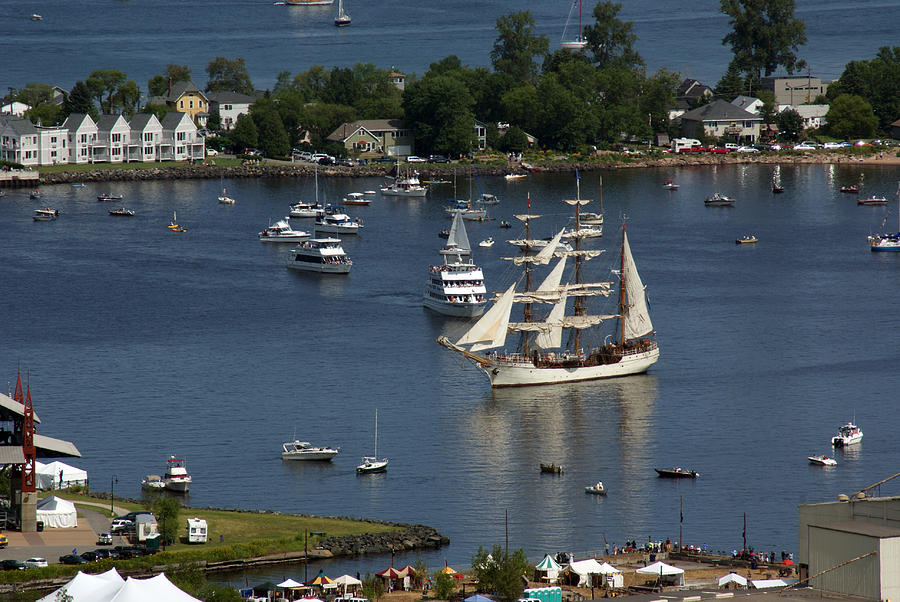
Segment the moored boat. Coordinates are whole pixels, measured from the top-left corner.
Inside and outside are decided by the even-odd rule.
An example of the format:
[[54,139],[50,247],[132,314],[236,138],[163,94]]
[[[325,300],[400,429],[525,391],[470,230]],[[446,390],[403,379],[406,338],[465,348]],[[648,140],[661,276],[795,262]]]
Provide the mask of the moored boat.
[[733,206],[736,200],[723,194],[717,192],[711,197],[706,197],[705,202],[704,200],[706,206]]
[[296,440],[283,443],[281,456],[283,460],[318,461],[329,461],[340,452],[340,448],[334,448],[317,446],[313,446],[308,442]]
[[352,262],[341,247],[341,240],[337,238],[313,238],[299,244],[291,249],[287,267],[293,269],[323,273],[335,273],[344,274],[349,273],[352,266]]
[[294,230],[289,223],[289,217],[286,217],[266,227],[263,231],[259,232],[258,237],[261,242],[282,243],[295,243],[310,238],[310,233],[304,231]]
[[885,196],[877,197],[878,196],[874,196],[864,199],[858,199],[857,202],[858,205],[865,205],[869,206],[880,205],[886,205],[888,201]]
[[808,457],[810,464],[824,466],[836,466],[837,463],[835,459],[825,455],[814,455]]
[[735,240],[735,244],[752,244],[758,242],[758,238],[754,235],[747,235],[742,237]]
[[335,26],[340,27],[349,26],[351,23],[351,18],[348,13],[344,9],[343,4],[343,0],[339,0],[338,8],[338,12],[334,20]]
[[353,192],[355,193],[348,193],[346,197],[342,201],[344,205],[353,205],[366,206],[371,204],[371,200],[364,197],[364,193]]
[[161,476],[157,475],[148,474],[142,479],[141,483],[142,489],[153,491],[156,490],[156,491],[164,489],[166,485],[165,481],[163,480]]
[[[900,223],[898,223],[898,233],[883,233],[868,236],[868,240],[871,252],[900,252]],[[898,183],[898,187],[896,195],[898,203],[898,222],[900,222],[900,183]],[[886,218],[882,222],[882,231],[884,228]]]
[[374,447],[373,456],[364,456],[360,465],[356,467],[357,474],[362,474],[386,472],[389,461],[387,458],[378,459],[377,454],[377,444],[378,436],[377,432],[378,414],[376,407],[375,414]]
[[38,209],[34,210],[33,221],[52,221],[56,219],[59,215],[59,211],[50,207],[46,207],[42,209]]
[[663,188],[667,190],[676,190],[680,187],[679,186],[672,178],[667,178],[664,183]]
[[860,187],[857,185],[849,185],[847,186],[843,186],[840,188],[840,192],[845,193],[857,193],[860,191]]
[[299,6],[310,6],[329,5],[333,4],[333,0],[284,0],[284,4],[288,5]]
[[601,480],[596,483],[596,484],[585,487],[585,492],[589,494],[600,495],[606,495],[607,491]]
[[659,477],[670,478],[697,478],[700,474],[694,470],[690,470],[679,467],[675,467],[670,469],[666,469],[654,468]]
[[122,201],[125,195],[118,194],[118,195],[107,193],[102,193],[97,196],[97,200],[101,202]]
[[315,224],[315,231],[318,232],[336,234],[358,234],[359,230],[363,227],[362,222],[359,218],[354,219],[342,212],[340,208],[334,207],[330,208],[326,207],[326,211],[324,215],[316,219]]
[[784,188],[777,183],[773,181],[772,188],[772,193],[775,194],[783,193],[784,192]]
[[32,200],[36,200],[41,198],[42,197],[42,193],[37,189],[33,189],[29,194],[29,198]]
[[[570,50],[581,50],[587,46],[587,39],[583,36],[582,19],[582,4],[581,0],[574,0],[570,9],[565,28],[564,29],[560,44],[562,48]],[[576,4],[578,8],[578,26],[577,35],[571,39],[566,39],[566,33],[573,15]]]
[[187,472],[185,466],[185,460],[171,455],[168,460],[165,474],[163,479],[165,484],[165,488],[176,492],[187,493],[192,482],[192,478]]
[[863,433],[859,427],[852,422],[848,422],[848,423],[839,427],[837,435],[833,436],[831,440],[832,447],[844,447],[860,443],[863,437]]
[[425,197],[427,193],[427,187],[423,186],[418,178],[418,173],[413,171],[411,175],[408,171],[406,175],[401,177],[399,159],[394,171],[393,182],[380,188],[382,195],[414,198]]
[[494,241],[492,237],[488,237],[488,238],[480,242],[479,243],[479,247],[485,248],[489,248],[493,246],[494,245]]
[[503,177],[508,181],[511,181],[516,180],[523,179],[528,177],[528,174],[507,174]]
[[543,473],[557,474],[561,474],[564,472],[564,468],[562,465],[558,465],[554,463],[546,464],[541,462],[540,467],[540,471]]
[[128,209],[124,207],[121,207],[116,209],[110,209],[108,212],[109,215],[114,216],[134,216],[136,211]]
[[221,204],[235,204],[235,199],[227,195],[227,190],[223,186],[221,194],[218,198],[218,202]]

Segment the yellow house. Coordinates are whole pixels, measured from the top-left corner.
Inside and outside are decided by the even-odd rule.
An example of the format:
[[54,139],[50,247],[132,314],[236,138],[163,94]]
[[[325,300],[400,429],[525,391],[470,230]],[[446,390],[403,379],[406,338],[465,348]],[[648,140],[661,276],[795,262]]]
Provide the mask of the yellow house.
[[209,115],[209,101],[200,89],[191,81],[183,81],[170,84],[168,94],[162,97],[165,104],[179,112],[188,114],[196,124],[201,126],[205,125]]

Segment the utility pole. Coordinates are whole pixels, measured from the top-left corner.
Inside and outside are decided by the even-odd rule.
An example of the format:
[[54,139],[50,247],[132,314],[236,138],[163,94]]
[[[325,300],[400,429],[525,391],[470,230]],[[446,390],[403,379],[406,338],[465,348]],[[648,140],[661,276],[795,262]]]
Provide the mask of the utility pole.
[[680,513],[679,536],[679,551],[683,550],[684,546],[683,545],[683,535],[682,531],[683,521],[683,496],[680,496]]
[[110,515],[114,516],[114,484],[117,483],[117,476],[112,474],[111,478],[111,482],[110,505]]
[[509,508],[505,509],[505,537],[506,535],[505,548],[506,554],[508,557],[508,548],[509,544],[508,531],[508,509]]
[[744,512],[743,515],[743,530],[742,534],[743,538],[743,550],[746,551],[747,549],[746,528],[746,512]]

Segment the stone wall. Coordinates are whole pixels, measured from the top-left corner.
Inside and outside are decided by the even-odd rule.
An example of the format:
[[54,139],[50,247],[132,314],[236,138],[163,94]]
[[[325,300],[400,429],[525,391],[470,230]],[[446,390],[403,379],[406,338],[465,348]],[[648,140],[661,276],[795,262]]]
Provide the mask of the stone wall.
[[434,548],[449,544],[449,538],[440,534],[436,529],[422,525],[410,525],[401,531],[395,531],[337,537],[329,537],[319,542],[318,548],[328,550],[335,556],[353,556],[365,554],[381,554],[425,548]]

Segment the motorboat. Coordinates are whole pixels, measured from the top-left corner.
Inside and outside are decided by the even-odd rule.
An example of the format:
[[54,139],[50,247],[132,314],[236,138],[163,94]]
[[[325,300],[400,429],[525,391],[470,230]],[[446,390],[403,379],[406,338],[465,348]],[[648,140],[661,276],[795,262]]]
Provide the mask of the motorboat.
[[329,5],[333,4],[333,0],[284,0],[284,4],[288,5],[297,6],[308,6]]
[[604,222],[604,218],[602,213],[590,212],[581,212],[580,215],[580,224],[583,226],[587,226],[591,227],[602,226]]
[[376,191],[372,190],[366,190],[362,193],[365,195],[375,195],[376,193]]
[[102,193],[97,196],[97,200],[101,202],[121,201],[125,196],[120,194],[116,195],[106,193]]
[[327,207],[326,212],[323,216],[317,218],[315,222],[315,232],[319,232],[335,234],[357,234],[363,226],[359,218],[354,219],[347,215],[341,212],[339,208],[331,208],[330,213]]
[[562,465],[558,465],[554,463],[547,464],[541,463],[540,466],[540,473],[561,474],[564,472],[564,468]]
[[170,456],[167,462],[165,474],[163,479],[165,488],[175,492],[188,493],[193,478],[186,471],[184,459],[177,458],[174,456]]
[[472,206],[471,202],[464,200],[456,200],[454,206],[445,209],[446,212],[451,215],[460,214],[462,218],[471,221],[480,221],[487,218],[487,211],[482,205],[480,208]]
[[[897,233],[888,233],[884,232],[868,236],[868,240],[871,252],[900,252],[900,211],[898,211],[898,229]],[[898,183],[898,187],[896,195],[899,203],[900,201],[900,183]],[[884,221],[881,228],[884,229]]]
[[86,188],[86,184],[82,183],[75,183],[71,184],[72,189],[73,188],[78,189]]
[[854,194],[859,192],[861,188],[857,185],[849,185],[847,186],[843,186],[840,188],[840,192],[845,193],[852,193]]
[[705,202],[704,200],[706,206],[733,206],[736,200],[723,194],[717,192],[711,197],[706,197]]
[[442,314],[457,317],[475,317],[483,314],[487,302],[483,271],[470,258],[470,246],[462,215],[456,214],[445,245],[440,251],[443,261],[442,265],[430,265],[423,298],[423,305],[427,308]]
[[142,479],[141,484],[142,489],[149,490],[161,490],[166,488],[166,484],[162,477],[158,475],[148,474]]
[[479,247],[488,248],[492,247],[494,245],[494,241],[492,237],[489,237],[489,238],[480,242],[479,243]]
[[371,204],[371,200],[364,197],[364,193],[355,192],[353,193],[348,193],[346,197],[342,201],[344,205],[355,205],[366,206]]
[[33,21],[40,21],[43,19],[42,15],[35,13],[33,13],[30,18]]
[[386,196],[409,197],[417,198],[426,196],[427,192],[427,187],[423,186],[418,178],[418,172],[413,171],[411,175],[408,172],[405,177],[401,177],[400,172],[400,166],[398,161],[396,168],[396,175],[392,183],[384,186],[380,188],[381,193]]
[[337,238],[314,238],[305,241],[292,248],[288,262],[287,267],[293,269],[323,273],[337,273],[344,274],[349,273],[352,266],[352,262],[341,247],[341,240]]
[[505,220],[501,220],[499,223],[499,227],[502,228],[511,228],[511,224],[507,221]]
[[858,205],[865,205],[869,206],[886,205],[887,203],[887,198],[884,196],[879,197],[873,196],[865,199],[858,199],[857,202]]
[[658,473],[658,477],[671,478],[696,478],[700,475],[696,471],[680,468],[682,467],[676,467],[669,469],[663,469],[657,468],[653,469]]
[[859,428],[859,427],[851,422],[848,423],[839,427],[838,432],[831,440],[832,446],[837,447],[844,447],[860,443],[864,433]]
[[362,474],[386,472],[389,461],[387,458],[377,459],[377,410],[376,408],[375,413],[374,448],[373,456],[364,456],[362,459],[362,463],[356,467],[357,474]]
[[46,208],[34,210],[33,221],[52,221],[56,219],[59,215],[59,211],[48,207],[44,207]]
[[590,486],[585,487],[585,492],[589,494],[600,495],[606,495],[607,491],[602,482],[603,481],[599,481],[595,484]]
[[500,205],[500,198],[493,194],[487,193],[483,193],[481,197],[480,202],[484,205]]
[[758,238],[754,235],[747,235],[742,237],[735,240],[735,244],[752,244],[758,242]]
[[319,202],[311,203],[299,202],[294,204],[290,205],[290,211],[289,216],[293,218],[314,218],[324,216],[324,208]]
[[116,209],[111,209],[108,211],[109,215],[114,216],[134,216],[136,211],[128,209],[124,207],[121,207]]
[[824,466],[836,466],[837,463],[835,459],[828,456],[822,455],[814,455],[808,457],[810,464]]
[[526,178],[529,174],[507,174],[503,177],[508,181],[517,180]]
[[33,189],[29,194],[29,198],[32,200],[36,200],[41,198],[42,197],[42,193],[37,189]]
[[774,194],[778,194],[783,193],[785,189],[777,183],[773,183],[772,186],[772,193]]
[[314,446],[308,442],[296,440],[283,443],[281,456],[283,460],[318,461],[329,461],[340,452],[340,448],[336,448]]
[[293,230],[289,222],[290,217],[286,217],[268,226],[263,231],[259,232],[258,237],[261,242],[280,243],[295,243],[310,238],[310,233],[303,231]]
[[667,178],[664,183],[663,188],[666,190],[677,190],[680,186],[676,183],[675,183],[673,179],[669,178]]
[[[543,249],[553,242],[552,236],[547,238],[539,239],[521,239],[507,240],[508,243],[518,247],[521,251],[530,253],[539,251]],[[556,250],[569,252],[573,250],[572,246],[568,243],[556,242]]]

